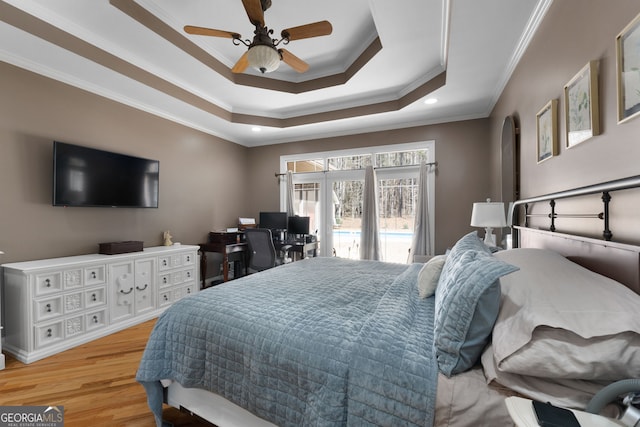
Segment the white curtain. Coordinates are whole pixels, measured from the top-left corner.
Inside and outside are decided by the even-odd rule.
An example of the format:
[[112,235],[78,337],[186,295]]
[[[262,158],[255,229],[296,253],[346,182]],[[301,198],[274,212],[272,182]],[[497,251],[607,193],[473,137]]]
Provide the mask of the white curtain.
[[287,193],[286,196],[287,212],[287,216],[294,216],[295,214],[293,203],[294,203],[294,187],[292,173],[291,171],[287,171],[286,178],[286,189]]
[[375,260],[381,260],[381,255],[379,233],[378,216],[377,180],[373,166],[367,166],[365,170],[365,176],[362,219],[360,246],[360,259]]
[[428,195],[428,180],[427,165],[423,162],[421,162],[418,183],[418,188],[417,203],[415,215],[414,233],[409,256],[409,263],[413,262],[414,255],[431,255],[429,228]]

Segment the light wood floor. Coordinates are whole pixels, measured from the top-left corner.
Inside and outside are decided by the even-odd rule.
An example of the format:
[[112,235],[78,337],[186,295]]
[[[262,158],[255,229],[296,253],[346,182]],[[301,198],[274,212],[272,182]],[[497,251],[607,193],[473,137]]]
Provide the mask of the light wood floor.
[[[64,406],[65,427],[108,426],[155,427],[154,419],[148,408],[143,387],[135,381],[135,374],[147,340],[155,321],[155,319],[39,361],[26,365],[6,354],[6,369],[0,372],[0,405],[20,406],[29,405]],[[180,427],[196,427],[212,425],[171,408],[166,408],[164,412],[165,419]]]

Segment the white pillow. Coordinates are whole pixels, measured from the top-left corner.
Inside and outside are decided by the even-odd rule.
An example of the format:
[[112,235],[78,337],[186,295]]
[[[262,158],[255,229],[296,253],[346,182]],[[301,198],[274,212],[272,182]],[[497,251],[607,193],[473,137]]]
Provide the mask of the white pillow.
[[511,264],[519,266],[520,270],[501,279],[502,303],[493,332],[493,350],[496,366],[499,371],[540,377],[595,380],[611,380],[640,377],[640,317],[638,313],[640,297],[622,284],[588,270],[554,252],[540,249],[516,249],[495,253],[495,257]]
[[440,276],[441,272],[446,260],[446,255],[436,255],[431,258],[422,268],[418,274],[418,282],[417,280],[419,295],[422,298],[426,298],[432,296],[435,292]]
[[606,385],[599,382],[576,379],[543,378],[499,371],[492,356],[492,348],[490,344],[482,354],[481,361],[487,383],[495,382],[528,398],[545,402],[550,402],[555,405],[565,407],[584,410],[594,394],[601,390]]

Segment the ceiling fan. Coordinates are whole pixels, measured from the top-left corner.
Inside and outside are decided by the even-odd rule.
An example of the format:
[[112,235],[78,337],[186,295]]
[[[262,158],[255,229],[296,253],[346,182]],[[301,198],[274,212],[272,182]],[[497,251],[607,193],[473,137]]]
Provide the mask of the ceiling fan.
[[251,66],[263,73],[274,71],[278,68],[280,61],[283,61],[296,71],[300,73],[306,72],[309,68],[308,64],[285,49],[277,48],[280,43],[286,45],[291,41],[332,34],[332,25],[326,20],[282,30],[280,40],[272,39],[273,30],[266,27],[264,19],[264,13],[271,5],[271,0],[241,0],[251,23],[255,26],[253,41],[247,39],[243,40],[239,33],[188,25],[184,27],[184,31],[189,34],[229,38],[233,40],[234,45],[243,44],[249,48],[236,63],[232,69],[233,73],[243,73],[247,67]]

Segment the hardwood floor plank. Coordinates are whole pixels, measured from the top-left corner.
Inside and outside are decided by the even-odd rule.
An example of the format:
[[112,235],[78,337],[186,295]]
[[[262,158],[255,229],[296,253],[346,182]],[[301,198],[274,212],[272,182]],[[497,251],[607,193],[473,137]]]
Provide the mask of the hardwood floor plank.
[[[52,406],[65,406],[65,427],[107,426],[140,427],[155,427],[154,419],[147,405],[145,389],[135,381],[135,376],[146,342],[156,321],[152,320],[30,364],[26,365],[7,354],[5,370],[0,371],[0,405],[7,406],[41,405]],[[164,410],[164,418],[178,427],[212,427],[209,423],[169,407]]]

